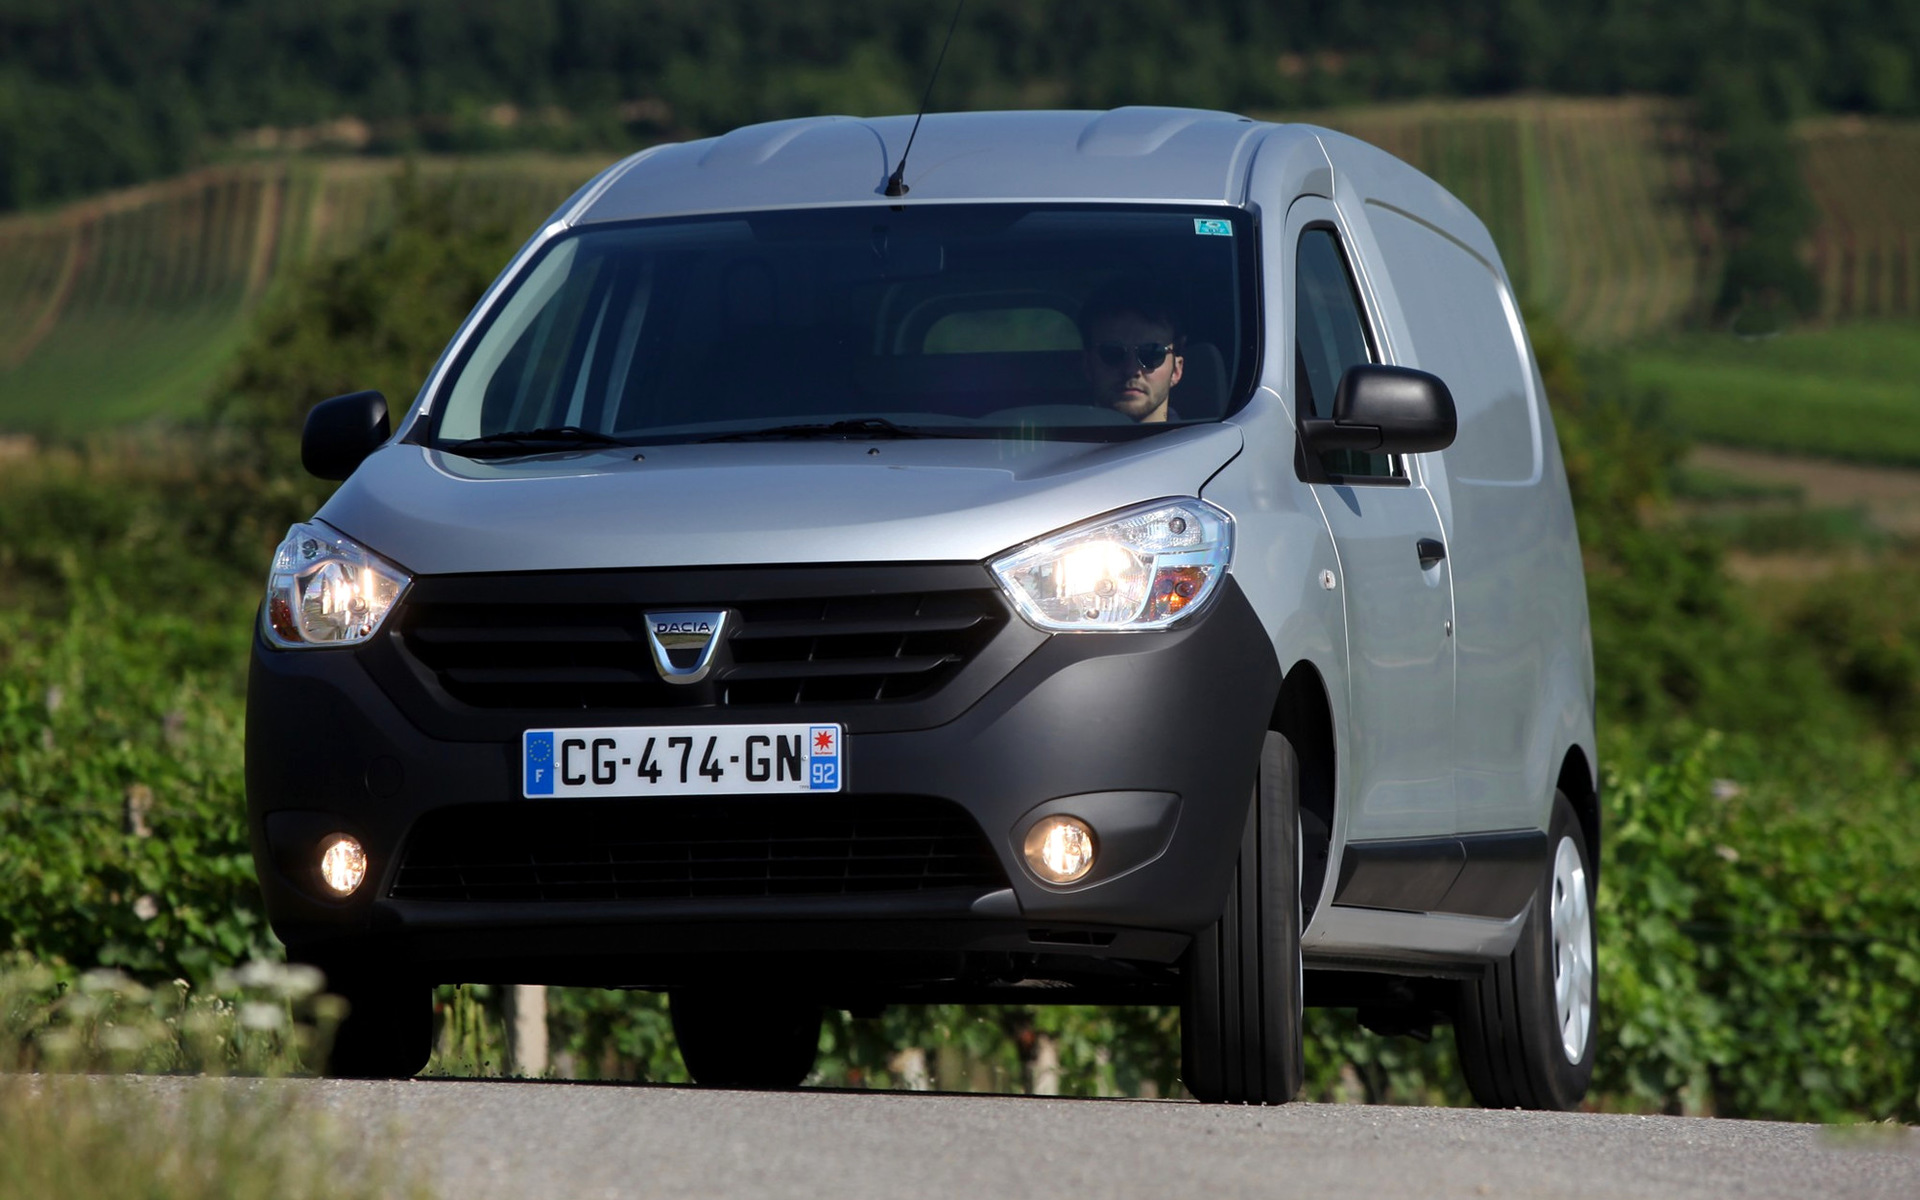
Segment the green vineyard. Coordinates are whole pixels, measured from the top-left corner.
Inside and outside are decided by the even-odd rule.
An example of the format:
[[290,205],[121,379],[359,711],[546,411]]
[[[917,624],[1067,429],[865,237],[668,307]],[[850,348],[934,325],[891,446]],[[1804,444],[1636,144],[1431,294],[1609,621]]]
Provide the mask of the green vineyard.
[[1821,214],[1812,255],[1821,287],[1822,315],[1833,320],[1866,317],[1910,317],[1920,314],[1920,122],[1869,120],[1853,117],[1810,123],[1802,128],[1807,180]]
[[[52,213],[0,220],[0,429],[70,432],[192,410],[204,402],[245,332],[247,316],[281,274],[299,261],[348,252],[391,216],[398,163],[372,159],[298,160],[222,167],[77,203]],[[601,160],[517,156],[509,158],[423,160],[417,167],[423,177],[456,179],[460,190],[492,205],[535,210],[556,204],[603,164]]]
[[[72,432],[193,409],[205,400],[244,333],[246,316],[291,264],[350,250],[391,215],[393,160],[299,158],[219,167],[81,202],[53,212],[0,219],[0,430]],[[1718,271],[1720,251],[1711,225],[1694,204],[1696,159],[1678,109],[1663,100],[1520,97],[1283,114],[1351,133],[1406,158],[1438,178],[1488,221],[1524,303],[1553,317],[1583,343],[1613,345],[1698,324]],[[1810,247],[1826,320],[1920,314],[1920,121],[1810,121],[1799,130],[1807,175],[1822,217]],[[531,210],[556,202],[604,163],[602,158],[526,156],[420,160],[422,176],[458,179],[461,193]]]
[[1695,312],[1717,265],[1713,247],[1698,237],[1688,204],[1690,159],[1684,154],[1684,130],[1670,104],[1646,99],[1596,100],[1533,97],[1487,101],[1461,101],[1334,112],[1311,119],[1385,148],[1427,172],[1462,199],[1486,222],[1500,249],[1522,304],[1548,312],[1581,341],[1613,342],[1677,325]]

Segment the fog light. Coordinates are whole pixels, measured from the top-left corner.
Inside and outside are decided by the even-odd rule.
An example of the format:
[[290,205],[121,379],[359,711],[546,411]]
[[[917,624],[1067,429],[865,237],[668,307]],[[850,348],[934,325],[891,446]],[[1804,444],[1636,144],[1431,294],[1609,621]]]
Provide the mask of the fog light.
[[1055,815],[1043,818],[1031,828],[1025,840],[1025,854],[1029,865],[1040,878],[1051,883],[1068,883],[1083,878],[1091,868],[1095,851],[1093,832],[1086,823],[1073,816]]
[[344,834],[333,834],[323,841],[323,849],[320,861],[320,873],[327,887],[342,897],[352,894],[363,882],[367,874],[368,860],[363,847],[355,838]]

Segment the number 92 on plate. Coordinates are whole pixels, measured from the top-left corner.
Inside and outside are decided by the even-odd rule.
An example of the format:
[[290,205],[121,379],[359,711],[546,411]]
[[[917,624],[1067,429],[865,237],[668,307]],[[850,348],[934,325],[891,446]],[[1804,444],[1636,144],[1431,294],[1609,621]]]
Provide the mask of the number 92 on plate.
[[528,797],[616,797],[662,795],[839,792],[844,782],[843,731],[839,724],[783,724],[584,728],[529,730],[523,733],[523,796]]

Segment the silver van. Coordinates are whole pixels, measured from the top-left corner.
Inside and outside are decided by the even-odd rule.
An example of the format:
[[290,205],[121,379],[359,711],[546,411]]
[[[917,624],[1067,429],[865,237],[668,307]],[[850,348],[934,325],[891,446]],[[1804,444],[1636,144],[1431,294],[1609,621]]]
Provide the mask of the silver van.
[[1436,183],[1379,150],[1327,130],[1186,109],[928,115],[895,182],[912,118],[789,120],[639,152],[590,181],[525,245],[450,342],[394,435],[375,392],[327,400],[309,415],[303,461],[343,486],[276,551],[251,663],[246,776],[256,863],[274,928],[295,958],[319,964],[353,1004],[333,1059],[339,1074],[404,1077],[427,1061],[434,982],[542,983],[665,990],[686,1067],[701,1084],[790,1087],[812,1070],[822,1011],[920,1002],[1179,1004],[1185,1087],[1204,1101],[1283,1103],[1301,1086],[1302,1004],[1356,1007],[1369,1029],[1416,1034],[1452,1021],[1472,1093],[1486,1105],[1570,1108],[1585,1095],[1596,1045],[1593,904],[1599,856],[1592,666],[1581,558],[1552,421],[1512,290],[1484,225]]

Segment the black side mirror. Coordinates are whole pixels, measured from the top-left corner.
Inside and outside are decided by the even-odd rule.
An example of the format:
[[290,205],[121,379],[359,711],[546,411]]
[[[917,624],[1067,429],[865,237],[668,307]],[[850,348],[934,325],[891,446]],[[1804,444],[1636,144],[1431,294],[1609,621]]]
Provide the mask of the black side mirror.
[[1441,450],[1451,445],[1457,435],[1457,415],[1449,388],[1435,375],[1408,368],[1370,364],[1353,366],[1344,373],[1335,394],[1332,419],[1301,418],[1301,434],[1308,450],[1317,454],[1341,449],[1381,454],[1417,453]]
[[331,398],[318,403],[308,414],[302,434],[301,457],[303,467],[318,479],[345,480],[369,454],[387,440],[390,434],[388,409],[383,395],[377,391],[367,390]]

